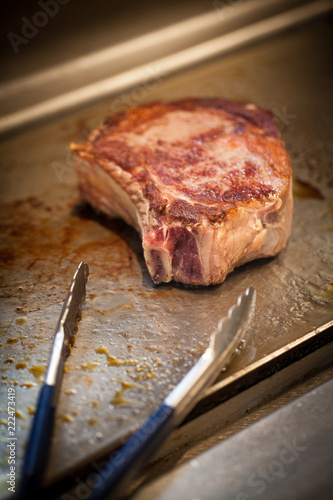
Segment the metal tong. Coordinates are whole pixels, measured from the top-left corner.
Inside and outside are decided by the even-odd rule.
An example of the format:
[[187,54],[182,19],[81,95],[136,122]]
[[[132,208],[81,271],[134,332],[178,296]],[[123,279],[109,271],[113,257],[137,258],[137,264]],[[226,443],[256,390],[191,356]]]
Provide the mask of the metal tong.
[[56,407],[63,376],[63,370],[66,357],[69,355],[74,334],[76,333],[78,321],[81,317],[82,309],[86,294],[86,284],[89,272],[88,265],[82,261],[75,273],[69,290],[63,305],[60,316],[58,321],[46,378],[40,393],[35,415],[23,466],[17,500],[29,500],[37,497],[40,492],[50,447]]
[[216,330],[211,337],[209,346],[198,361],[184,378],[166,398],[162,404],[157,410],[114,456],[103,468],[103,472],[95,483],[100,485],[92,493],[90,500],[100,500],[109,494],[113,500],[121,493],[129,483],[149,461],[164,442],[173,429],[179,424],[196,404],[204,388],[213,382],[221,370],[227,365],[239,346],[254,311],[256,294],[255,288],[249,287],[244,294],[240,295],[236,305],[230,308],[227,316],[220,321]]

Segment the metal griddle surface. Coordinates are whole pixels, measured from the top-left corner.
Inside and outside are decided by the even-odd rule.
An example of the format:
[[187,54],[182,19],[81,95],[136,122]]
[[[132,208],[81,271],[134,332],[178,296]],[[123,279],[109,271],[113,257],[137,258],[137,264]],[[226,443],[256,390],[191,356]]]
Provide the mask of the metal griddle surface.
[[[286,249],[275,258],[250,263],[234,271],[222,285],[205,288],[190,288],[172,284],[154,286],[145,267],[139,237],[135,231],[120,221],[107,220],[79,202],[75,176],[68,157],[68,142],[84,140],[85,134],[110,112],[113,98],[94,107],[3,141],[1,145],[1,182],[2,189],[0,242],[1,248],[1,307],[2,379],[1,398],[5,403],[7,387],[16,387],[18,466],[21,462],[34,408],[49,356],[55,325],[73,273],[82,259],[89,263],[91,273],[88,282],[87,303],[66,368],[58,411],[48,477],[52,481],[117,445],[152,412],[202,353],[216,324],[247,286],[254,286],[258,293],[256,313],[244,347],[220,379],[233,374],[332,319],[333,278],[332,197],[333,182],[332,155],[332,71],[327,55],[330,45],[330,23],[320,20],[231,55],[166,78],[146,94],[145,100],[180,98],[191,95],[221,96],[251,101],[274,111],[293,164],[295,207],[292,236]],[[5,404],[1,404],[3,437],[7,436]],[[7,474],[6,450],[3,446],[2,469]]]

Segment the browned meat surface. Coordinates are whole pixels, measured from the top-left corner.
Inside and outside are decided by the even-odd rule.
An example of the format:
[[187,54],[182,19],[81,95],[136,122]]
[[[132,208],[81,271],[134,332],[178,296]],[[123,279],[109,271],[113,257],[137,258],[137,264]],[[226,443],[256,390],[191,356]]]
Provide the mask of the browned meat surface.
[[112,217],[120,217],[140,231],[147,266],[155,283],[167,282],[173,279],[184,283],[207,285],[219,283],[237,266],[257,258],[276,255],[285,246],[291,231],[292,214],[291,167],[290,160],[275,125],[272,113],[254,105],[221,99],[198,99],[192,98],[169,103],[156,102],[122,112],[107,119],[102,126],[92,132],[88,142],[71,145],[82,197],[98,210]]

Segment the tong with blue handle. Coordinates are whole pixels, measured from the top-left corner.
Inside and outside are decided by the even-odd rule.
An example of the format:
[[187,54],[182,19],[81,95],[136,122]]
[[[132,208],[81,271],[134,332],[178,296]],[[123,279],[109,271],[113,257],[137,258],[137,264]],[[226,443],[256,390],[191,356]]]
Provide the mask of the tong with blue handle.
[[89,272],[88,265],[82,261],[76,271],[61,311],[57,326],[46,377],[40,393],[29,439],[18,490],[17,500],[29,500],[38,498],[44,475],[51,443],[52,433],[55,417],[55,411],[63,376],[63,371],[65,360],[69,353],[72,340],[77,328],[77,324],[82,312],[82,307],[86,294],[86,284]]
[[220,321],[217,329],[211,337],[209,346],[198,361],[184,378],[167,397],[159,408],[125,444],[103,468],[99,478],[96,482],[99,486],[92,492],[89,500],[101,500],[108,495],[114,500],[124,491],[130,482],[155,454],[174,428],[181,422],[197,402],[203,389],[212,383],[222,368],[227,365],[240,344],[254,311],[256,295],[254,288],[250,287],[239,297],[236,305],[229,309],[228,315]]

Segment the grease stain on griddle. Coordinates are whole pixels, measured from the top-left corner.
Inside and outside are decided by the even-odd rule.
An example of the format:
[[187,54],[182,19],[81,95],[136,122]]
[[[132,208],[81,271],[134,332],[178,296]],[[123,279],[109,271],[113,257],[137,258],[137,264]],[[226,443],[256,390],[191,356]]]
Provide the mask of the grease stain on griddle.
[[134,380],[142,380],[142,381],[147,379],[156,378],[157,376],[156,374],[153,370],[149,370],[143,371],[142,368],[138,368],[137,370],[138,374],[134,375],[135,374],[129,374],[130,377]]
[[80,368],[86,371],[88,371],[93,372],[95,367],[100,366],[100,363],[96,362],[85,362],[87,363],[82,363],[80,366]]
[[6,342],[8,344],[13,344],[18,342],[20,340],[17,338],[9,337]]
[[40,380],[43,374],[44,375],[46,371],[46,365],[34,365],[29,368],[30,373],[32,373],[37,380]]
[[1,333],[5,333],[7,329],[11,326],[11,323],[5,323],[1,325],[1,327],[0,325]]
[[145,380],[155,378],[156,374],[150,365],[150,364],[143,360],[140,361],[132,359],[126,360],[121,360],[111,355],[110,354],[108,348],[105,346],[101,346],[95,349],[96,354],[105,354],[107,362],[107,366],[129,366],[129,365],[134,367],[135,373],[132,372],[132,368],[125,369],[129,376],[133,380]]
[[328,283],[326,287],[322,292],[322,297],[329,300],[333,298],[333,283]]
[[[65,291],[68,287],[68,277],[83,258],[89,263],[92,279],[96,282],[110,278],[116,283],[129,278],[133,280],[141,279],[144,264],[140,239],[135,230],[118,220],[110,220],[97,214],[85,204],[78,204],[77,200],[70,200],[63,203],[55,202],[52,210],[47,202],[34,197],[7,203],[0,203],[0,209],[3,215],[0,225],[0,232],[9,236],[0,240],[0,258],[4,265],[3,284],[0,294],[3,298],[17,298],[20,302],[15,312],[22,314],[40,310],[63,301]],[[87,299],[92,300],[96,297],[92,292]],[[109,259],[111,251],[113,258]]]
[[125,390],[135,388],[143,390],[145,389],[142,385],[135,383],[126,381],[122,381],[121,380],[122,390]]
[[96,400],[92,401],[88,403],[89,407],[93,408],[97,408],[100,404],[100,402],[98,401],[94,401]]
[[20,384],[20,387],[28,389],[28,388],[35,387],[37,384],[33,382],[24,382]]
[[136,401],[129,399],[125,398],[123,394],[124,390],[120,389],[116,389],[115,395],[111,401],[110,404],[113,407],[121,404],[132,405],[136,404]]
[[90,376],[83,374],[80,374],[76,375],[71,375],[71,377],[70,381],[71,385],[78,387],[88,387],[92,386],[93,382],[93,380]]
[[107,347],[105,346],[101,346],[97,348],[96,347],[95,352],[98,354],[104,354],[106,357],[108,366],[119,365],[131,365],[136,366],[138,363],[138,361],[132,360],[120,360],[110,354]]
[[322,194],[319,189],[313,186],[308,182],[305,181],[298,178],[294,178],[293,181],[293,195],[298,198],[307,199],[313,199],[322,200],[325,198]]
[[93,417],[89,419],[88,424],[90,426],[96,425],[96,424],[100,421],[96,418]]
[[71,415],[67,414],[60,416],[57,417],[59,418],[64,422],[68,423],[72,423],[74,419],[73,418]]
[[17,364],[16,362],[15,368],[19,370],[19,369],[23,369],[27,368],[27,364],[24,362],[18,362]]
[[19,325],[25,324],[27,322],[27,318],[25,317],[21,317],[16,319],[16,323]]
[[73,388],[66,390],[63,392],[67,395],[73,395],[77,393],[77,390]]
[[25,415],[21,410],[17,409],[15,411],[15,416],[20,419],[25,420],[26,420],[26,416]]

